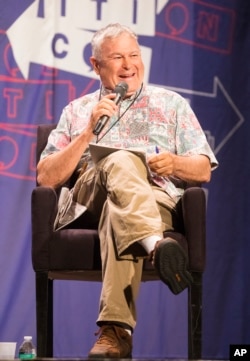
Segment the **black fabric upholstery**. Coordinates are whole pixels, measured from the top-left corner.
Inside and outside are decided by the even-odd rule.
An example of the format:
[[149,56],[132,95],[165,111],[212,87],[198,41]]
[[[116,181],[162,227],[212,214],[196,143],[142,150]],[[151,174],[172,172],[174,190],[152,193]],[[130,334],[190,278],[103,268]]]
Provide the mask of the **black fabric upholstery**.
[[[36,301],[37,323],[37,357],[53,357],[53,279],[78,280],[85,280],[92,281],[101,280],[101,265],[98,232],[88,220],[87,216],[74,224],[68,226],[68,228],[53,232],[53,225],[57,210],[58,192],[49,187],[37,186],[32,193],[32,205],[31,209],[32,223],[32,262],[36,277]],[[178,226],[179,235],[186,244],[189,256],[189,265],[194,281],[188,291],[188,355],[190,359],[200,359],[202,348],[201,326],[202,308],[202,275],[205,265],[206,203],[204,190],[200,187],[188,186],[184,193],[180,207],[183,217]],[[42,151],[47,143],[48,135],[55,125],[42,125],[38,127],[37,140],[37,161]],[[151,281],[158,278],[151,264],[145,260],[142,281]],[[86,225],[85,229],[79,228],[79,224]],[[165,234],[171,236],[171,231]]]

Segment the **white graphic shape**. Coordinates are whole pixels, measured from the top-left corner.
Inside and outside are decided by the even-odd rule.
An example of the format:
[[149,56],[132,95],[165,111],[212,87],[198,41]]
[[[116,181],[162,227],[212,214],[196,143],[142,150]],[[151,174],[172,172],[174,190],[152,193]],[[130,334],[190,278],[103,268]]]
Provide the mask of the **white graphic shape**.
[[[118,22],[128,25],[139,35],[155,36],[155,18],[156,12],[161,10],[168,2],[168,0],[157,2],[157,0],[110,0],[101,3],[101,8],[98,10],[97,2],[90,0],[70,0],[66,1],[65,9],[62,9],[62,0],[47,0],[41,1],[37,0],[32,3],[10,27],[7,31],[8,37],[12,46],[13,53],[18,66],[24,78],[28,80],[30,63],[33,63],[56,68],[65,71],[92,78],[98,78],[90,66],[88,59],[85,59],[84,52],[87,46],[89,47],[94,32],[107,24],[111,22]],[[145,47],[141,47],[144,61],[146,65],[150,65],[152,52],[150,48]],[[39,10],[39,4],[43,6],[43,16],[38,16]],[[146,82],[149,76],[149,70],[145,75]],[[147,21],[145,21],[144,13],[147,13]],[[124,8],[127,11],[119,11]],[[101,19],[96,19],[98,15]],[[149,66],[145,68],[150,70]]]

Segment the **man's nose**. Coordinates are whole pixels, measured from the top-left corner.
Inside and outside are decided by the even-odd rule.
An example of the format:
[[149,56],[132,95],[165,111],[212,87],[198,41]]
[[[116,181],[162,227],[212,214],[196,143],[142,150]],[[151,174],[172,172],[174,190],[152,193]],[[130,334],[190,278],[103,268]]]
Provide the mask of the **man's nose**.
[[131,61],[129,57],[124,57],[123,60],[123,64],[122,64],[124,68],[129,69],[131,65]]

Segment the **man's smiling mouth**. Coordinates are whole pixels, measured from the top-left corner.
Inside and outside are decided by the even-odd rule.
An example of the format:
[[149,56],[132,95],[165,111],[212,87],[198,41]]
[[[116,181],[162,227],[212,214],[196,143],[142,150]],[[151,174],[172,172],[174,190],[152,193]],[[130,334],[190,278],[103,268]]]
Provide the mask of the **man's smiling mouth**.
[[127,79],[131,78],[135,76],[135,73],[127,75],[120,75],[119,77],[123,79]]

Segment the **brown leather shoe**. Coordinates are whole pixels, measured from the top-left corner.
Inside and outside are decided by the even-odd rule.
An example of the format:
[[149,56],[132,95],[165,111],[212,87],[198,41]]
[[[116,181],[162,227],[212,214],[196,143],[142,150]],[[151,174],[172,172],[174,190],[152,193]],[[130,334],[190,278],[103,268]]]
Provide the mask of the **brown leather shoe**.
[[157,242],[154,250],[151,256],[152,262],[160,278],[170,289],[175,295],[181,292],[192,283],[192,277],[190,273],[187,268],[188,264],[188,258],[187,253],[181,245],[175,240],[170,237],[169,237]]
[[91,358],[132,358],[132,338],[126,330],[113,324],[103,325],[95,335],[100,335],[98,340],[96,342],[93,347],[90,351],[88,357]]

